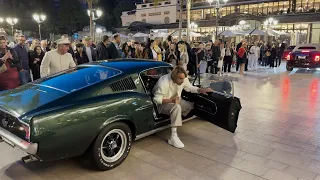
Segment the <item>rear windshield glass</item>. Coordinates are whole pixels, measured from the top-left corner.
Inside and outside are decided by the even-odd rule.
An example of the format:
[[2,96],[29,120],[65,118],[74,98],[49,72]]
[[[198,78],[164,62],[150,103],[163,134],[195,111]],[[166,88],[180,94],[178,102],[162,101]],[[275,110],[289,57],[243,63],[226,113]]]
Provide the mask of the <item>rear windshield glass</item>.
[[306,46],[302,47],[297,48],[299,49],[316,49],[316,47]]
[[80,89],[85,87],[102,81],[108,79],[121,73],[122,72],[118,70],[105,67],[80,66],[73,68],[51,76],[34,81],[33,83],[36,84],[52,87],[69,93]]
[[296,47],[294,46],[290,46],[286,49],[288,50],[292,50]]

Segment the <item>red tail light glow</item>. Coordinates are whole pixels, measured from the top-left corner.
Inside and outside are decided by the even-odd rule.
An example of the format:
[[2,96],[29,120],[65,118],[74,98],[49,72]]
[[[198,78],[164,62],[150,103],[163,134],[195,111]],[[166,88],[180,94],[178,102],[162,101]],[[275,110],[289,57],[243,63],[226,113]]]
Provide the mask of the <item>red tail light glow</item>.
[[320,61],[320,55],[316,55],[314,60],[316,61]]
[[26,125],[22,124],[22,127],[26,134],[25,138],[28,140],[30,140],[30,128]]
[[290,54],[289,53],[286,57],[286,59],[288,62],[291,58]]

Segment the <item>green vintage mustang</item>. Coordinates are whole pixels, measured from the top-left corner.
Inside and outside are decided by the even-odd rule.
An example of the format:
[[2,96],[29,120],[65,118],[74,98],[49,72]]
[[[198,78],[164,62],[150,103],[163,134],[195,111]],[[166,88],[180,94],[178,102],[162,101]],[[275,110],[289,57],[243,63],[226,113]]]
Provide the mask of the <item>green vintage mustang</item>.
[[[9,145],[20,148],[30,155],[22,158],[23,162],[40,161],[50,161],[67,158],[89,153],[98,169],[103,170],[111,169],[122,163],[128,155],[133,141],[164,129],[170,126],[170,117],[158,113],[157,108],[152,99],[152,90],[159,78],[172,70],[172,66],[168,63],[143,60],[126,59],[126,60],[103,61],[82,65],[76,67],[33,82],[12,90],[0,92],[0,137]],[[194,109],[191,114],[183,118],[186,120],[194,115],[205,119],[233,133],[236,129],[238,116],[241,106],[239,99],[233,96],[233,87],[231,82],[227,80],[222,80],[210,74],[204,74],[194,78],[194,85],[211,87],[217,91],[208,95],[183,93],[182,98],[194,103]]]

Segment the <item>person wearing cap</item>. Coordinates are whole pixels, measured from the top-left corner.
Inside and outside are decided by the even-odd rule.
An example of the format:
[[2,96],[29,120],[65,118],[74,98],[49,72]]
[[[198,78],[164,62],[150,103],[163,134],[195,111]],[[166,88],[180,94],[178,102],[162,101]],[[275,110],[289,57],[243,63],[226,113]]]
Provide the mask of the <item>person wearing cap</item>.
[[[69,47],[68,54],[69,52],[72,56],[72,57],[74,60],[75,62],[75,54],[73,49],[70,45]],[[61,39],[68,39],[69,41],[69,36],[67,34],[63,34],[61,37]]]
[[41,64],[40,68],[40,72],[41,78],[69,69],[75,67],[76,65],[72,56],[68,51],[70,47],[70,42],[67,38],[63,38],[56,41],[56,42],[58,46],[56,50],[53,50],[46,53]]

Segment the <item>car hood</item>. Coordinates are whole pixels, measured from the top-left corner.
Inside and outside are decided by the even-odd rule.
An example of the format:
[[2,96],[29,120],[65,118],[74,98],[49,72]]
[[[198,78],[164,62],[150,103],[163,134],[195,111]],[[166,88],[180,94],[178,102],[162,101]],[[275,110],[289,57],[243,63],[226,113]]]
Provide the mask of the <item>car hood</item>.
[[15,89],[1,92],[0,95],[0,109],[1,109],[21,119],[23,115],[40,107],[55,100],[68,94],[68,93],[59,90],[51,87],[47,86],[38,85],[30,83]]

